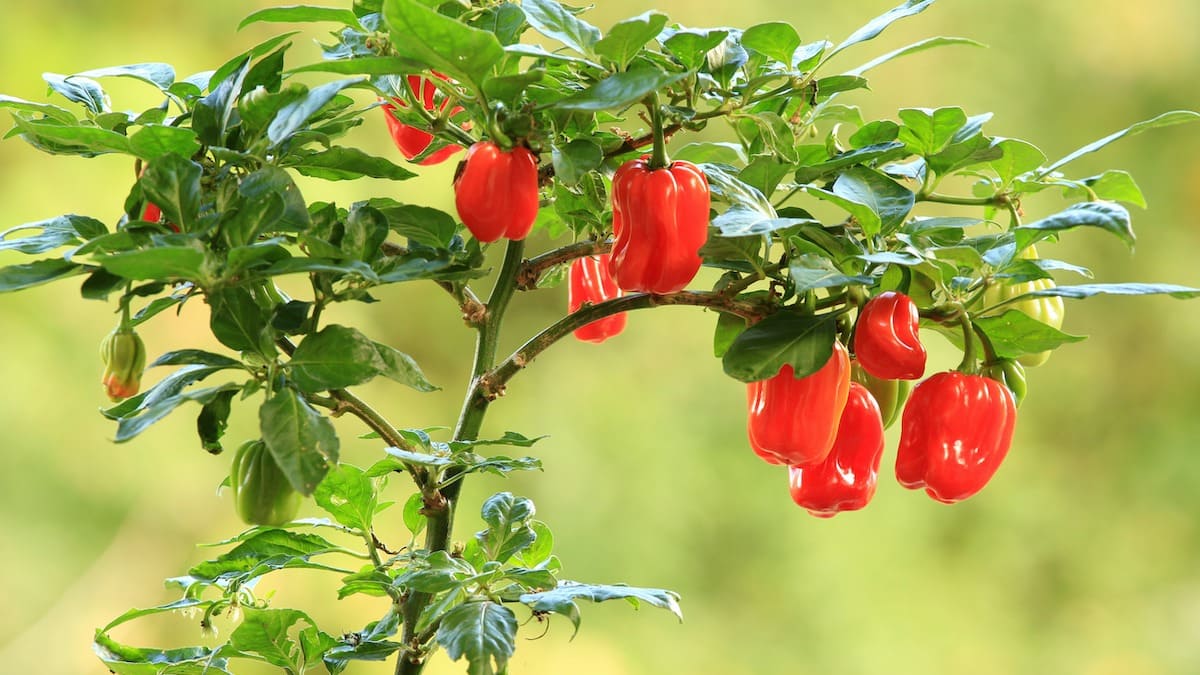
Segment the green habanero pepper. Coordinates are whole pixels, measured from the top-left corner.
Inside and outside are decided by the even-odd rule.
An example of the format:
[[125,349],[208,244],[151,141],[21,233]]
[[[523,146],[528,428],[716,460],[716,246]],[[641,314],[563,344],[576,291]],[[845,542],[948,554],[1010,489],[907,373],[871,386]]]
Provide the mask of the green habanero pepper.
[[890,427],[899,417],[912,386],[912,382],[908,380],[888,380],[875,377],[864,370],[855,359],[851,365],[851,379],[865,387],[871,394],[879,405],[884,428]]
[[262,440],[251,440],[241,445],[236,452],[230,472],[230,481],[237,513],[244,522],[251,525],[279,526],[294,519],[299,509],[302,497],[292,486],[277,464]]
[[985,364],[983,374],[988,377],[1006,385],[1013,394],[1018,408],[1027,394],[1027,385],[1024,367],[1018,361],[1009,359],[1001,359],[997,361]]

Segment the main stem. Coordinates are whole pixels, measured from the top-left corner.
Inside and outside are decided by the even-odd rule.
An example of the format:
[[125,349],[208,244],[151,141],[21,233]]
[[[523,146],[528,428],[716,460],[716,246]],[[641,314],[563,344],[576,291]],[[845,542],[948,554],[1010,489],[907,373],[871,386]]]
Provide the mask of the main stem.
[[[476,326],[478,332],[471,378],[460,415],[454,433],[454,440],[476,440],[491,400],[481,385],[484,375],[490,371],[495,361],[501,324],[508,305],[515,291],[524,253],[524,241],[509,241],[499,273],[487,302],[485,319]],[[425,548],[430,552],[449,549],[454,519],[463,480],[455,467],[447,470],[443,482],[449,482],[441,491],[441,499],[424,505],[427,522]],[[416,633],[417,623],[432,594],[414,592],[405,600],[403,640],[406,647],[400,652],[395,671],[396,675],[416,675],[422,672],[425,665],[423,642]]]

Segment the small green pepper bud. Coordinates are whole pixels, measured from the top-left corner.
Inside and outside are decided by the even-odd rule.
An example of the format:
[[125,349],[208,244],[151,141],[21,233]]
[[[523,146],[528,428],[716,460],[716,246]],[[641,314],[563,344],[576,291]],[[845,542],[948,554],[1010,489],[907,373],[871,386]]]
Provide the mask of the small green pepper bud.
[[1013,394],[1016,405],[1019,407],[1027,393],[1027,385],[1024,367],[1016,360],[1003,359],[985,364],[983,374],[988,377],[1006,385]]
[[102,382],[109,397],[116,402],[137,394],[140,386],[140,380],[146,363],[146,351],[142,338],[131,328],[118,327],[105,337],[101,345],[100,354],[105,367]]

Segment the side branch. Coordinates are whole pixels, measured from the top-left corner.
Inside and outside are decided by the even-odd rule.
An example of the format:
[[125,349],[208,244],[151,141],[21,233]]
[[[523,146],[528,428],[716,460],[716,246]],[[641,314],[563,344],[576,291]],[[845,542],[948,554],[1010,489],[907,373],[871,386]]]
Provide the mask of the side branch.
[[516,289],[523,291],[535,290],[540,279],[545,272],[555,266],[582,257],[607,253],[611,250],[612,241],[607,239],[603,241],[591,240],[575,243],[543,253],[523,261],[517,274]]
[[629,295],[584,307],[549,326],[531,338],[494,369],[480,378],[474,394],[484,400],[493,400],[502,394],[508,381],[540,354],[556,342],[593,321],[622,312],[661,306],[682,305],[705,307],[737,315],[749,320],[756,320],[765,314],[765,308],[761,305],[737,300],[726,294],[714,292],[690,291],[681,291],[675,293],[660,295],[642,293]]

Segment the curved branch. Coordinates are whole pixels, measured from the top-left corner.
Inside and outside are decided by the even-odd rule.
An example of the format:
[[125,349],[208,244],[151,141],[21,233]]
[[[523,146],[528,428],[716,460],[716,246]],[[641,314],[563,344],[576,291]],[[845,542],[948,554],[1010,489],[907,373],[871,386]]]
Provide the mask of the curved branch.
[[541,277],[548,269],[575,259],[587,256],[608,253],[612,247],[612,241],[607,239],[603,241],[591,240],[575,243],[543,253],[523,261],[517,274],[516,289],[523,291],[535,290]]
[[495,368],[480,379],[476,394],[488,402],[501,395],[508,381],[540,354],[556,342],[593,321],[622,312],[661,306],[682,305],[705,307],[737,315],[750,320],[760,318],[764,313],[762,305],[737,300],[723,293],[695,291],[682,291],[674,293],[661,295],[641,293],[629,295],[584,307],[549,326],[531,338]]

